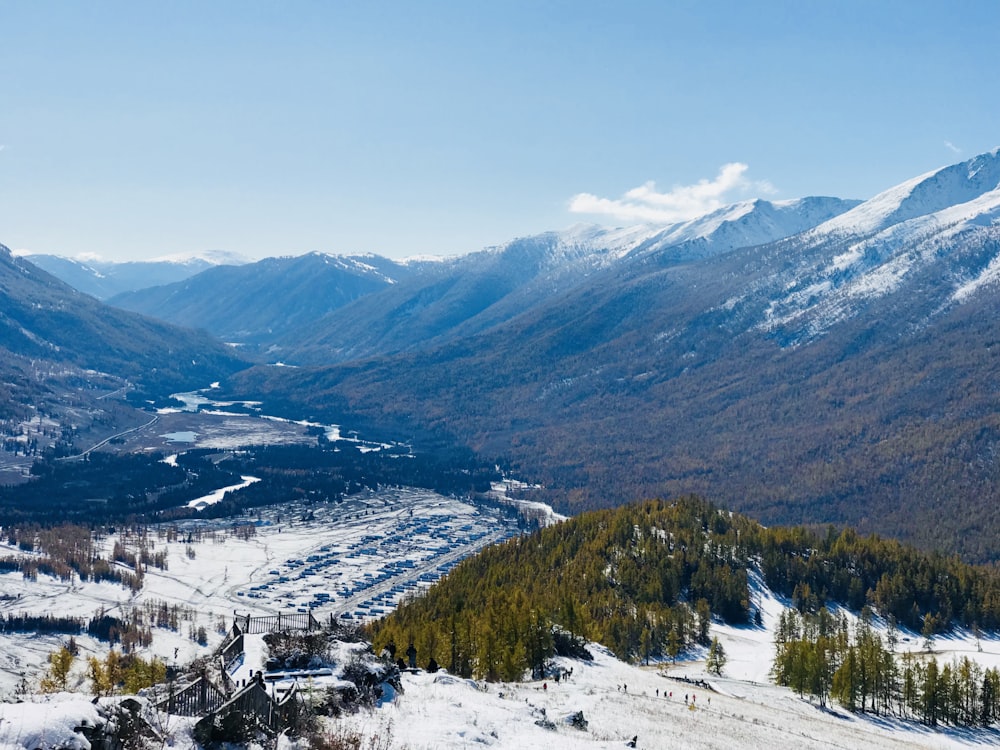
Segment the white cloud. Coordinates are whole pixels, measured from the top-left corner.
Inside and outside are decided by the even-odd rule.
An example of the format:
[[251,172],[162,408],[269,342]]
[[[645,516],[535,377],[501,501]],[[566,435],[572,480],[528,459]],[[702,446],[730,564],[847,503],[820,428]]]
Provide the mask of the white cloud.
[[686,221],[713,211],[727,204],[755,193],[772,194],[776,191],[773,185],[766,181],[751,181],[744,176],[749,166],[743,163],[733,162],[722,166],[714,180],[703,179],[692,185],[676,186],[666,192],[658,192],[653,181],[627,191],[621,198],[615,199],[602,198],[588,193],[580,193],[570,199],[569,208],[570,212],[608,216],[619,220],[655,223],[669,223]]
[[948,140],[944,140],[944,146],[955,154],[961,154],[961,149],[956,146]]

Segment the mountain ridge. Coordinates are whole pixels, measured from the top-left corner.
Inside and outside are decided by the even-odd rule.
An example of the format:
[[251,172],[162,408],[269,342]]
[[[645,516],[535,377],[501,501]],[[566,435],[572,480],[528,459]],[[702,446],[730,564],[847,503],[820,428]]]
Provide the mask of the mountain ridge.
[[747,242],[755,244],[797,233],[803,228],[855,205],[853,201],[829,198],[814,198],[787,202],[779,209],[766,200],[735,204],[695,220],[667,227],[643,226],[616,229],[579,225],[563,232],[548,232],[456,258],[379,294],[357,300],[319,322],[315,330],[298,331],[282,345],[282,357],[306,365],[407,351],[434,343],[479,334],[511,320],[605,274],[626,273],[629,266],[638,263],[682,263],[723,254]]
[[182,280],[209,268],[226,263],[235,265],[246,261],[233,254],[208,252],[200,254],[181,254],[145,261],[105,261],[98,258],[80,259],[47,254],[24,254],[20,256],[69,284],[76,289],[101,300],[106,300],[118,294],[143,288]]
[[[727,251],[744,244],[756,244],[792,234],[853,206],[857,202],[818,197],[774,202],[759,200],[734,204],[693,220],[669,225],[641,225],[613,228],[587,224],[518,239],[452,258],[391,260],[377,255],[340,255],[316,252],[234,265],[196,266],[163,260],[133,264],[88,264],[52,256],[36,256],[37,262],[79,289],[124,308],[154,316],[179,325],[203,327],[215,335],[285,360],[296,358],[298,348],[318,358],[321,351],[334,352],[339,361],[378,350],[380,343],[367,331],[349,325],[354,315],[368,316],[363,304],[346,317],[350,334],[343,330],[344,317],[334,318],[336,309],[380,290],[368,272],[380,273],[386,286],[399,282],[423,285],[419,307],[429,304],[449,308],[450,324],[443,326],[414,320],[412,305],[401,315],[427,338],[478,331],[515,314],[540,298],[566,290],[590,274],[615,265],[633,253],[661,254],[660,261],[680,262]],[[283,279],[294,275],[304,258],[322,259],[344,271],[337,283],[330,280],[330,269],[316,269],[311,281],[304,279],[282,289]],[[478,323],[470,320],[502,300],[500,304]],[[482,278],[463,289],[463,275]],[[384,319],[374,330],[391,330],[392,323]],[[377,310],[393,305],[391,300],[375,304]],[[288,310],[277,301],[283,294],[288,301]],[[263,300],[266,311],[255,309]],[[253,280],[255,273],[268,278]]]
[[172,284],[117,295],[108,302],[122,308],[149,315],[154,314],[175,324],[203,328],[224,340],[266,349],[299,328],[310,325],[327,313],[353,300],[394,284],[400,278],[419,273],[424,264],[403,265],[379,256],[336,256],[318,252],[297,256],[270,258],[236,267],[218,266]]
[[[988,182],[979,177],[978,197],[952,208],[943,200],[921,200],[936,210],[882,230],[847,234],[810,230],[773,242],[689,260],[659,262],[649,253],[630,253],[614,266],[592,271],[579,283],[479,328],[431,317],[422,331],[395,315],[405,301],[383,307],[409,336],[360,351],[343,363],[288,372],[258,367],[229,381],[235,393],[280,393],[304,406],[423,437],[459,441],[486,456],[497,456],[547,487],[550,499],[564,512],[614,504],[632,497],[699,493],[773,523],[843,523],[988,560],[1000,559],[1000,519],[995,510],[1000,424],[991,405],[999,380],[1000,298],[990,280],[1000,279],[1000,244]],[[378,339],[380,320],[358,314],[374,297],[342,309],[345,334],[368,327]],[[457,335],[428,335],[441,320]],[[936,502],[952,510],[941,520]],[[968,174],[971,161],[953,172]]]
[[72,450],[81,435],[96,436],[91,445],[125,430],[150,422],[150,416],[128,402],[143,408],[177,390],[191,389],[219,379],[247,366],[247,362],[236,356],[232,349],[203,333],[181,329],[158,320],[113,308],[71,287],[0,245],[0,431],[5,449],[0,455],[0,470],[6,483],[21,481],[34,456],[54,450],[58,456]]

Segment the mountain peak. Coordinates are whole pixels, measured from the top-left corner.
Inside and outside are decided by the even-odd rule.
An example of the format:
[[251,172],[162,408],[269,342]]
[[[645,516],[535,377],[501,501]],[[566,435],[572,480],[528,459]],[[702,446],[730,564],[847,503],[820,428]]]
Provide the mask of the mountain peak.
[[149,263],[167,263],[207,265],[213,266],[220,265],[243,265],[253,261],[238,253],[221,250],[208,250],[197,252],[183,252],[166,255],[151,259]]
[[975,200],[981,196],[1000,187],[1000,149],[995,149],[965,161],[927,172],[886,190],[845,213],[816,228],[817,235],[862,234],[873,234],[894,225]]
[[690,260],[716,255],[736,249],[769,243],[804,232],[857,206],[861,201],[817,196],[774,202],[759,198],[731,204],[699,217],[663,228],[639,248],[640,253],[651,253],[677,260]]

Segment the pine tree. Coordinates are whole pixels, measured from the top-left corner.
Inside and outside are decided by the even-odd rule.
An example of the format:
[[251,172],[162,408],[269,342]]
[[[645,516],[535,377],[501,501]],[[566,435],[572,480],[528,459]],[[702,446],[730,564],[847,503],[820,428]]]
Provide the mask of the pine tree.
[[933,651],[933,641],[937,626],[937,621],[933,614],[928,612],[923,619],[923,624],[921,634],[924,639],[923,645],[923,649],[928,652]]
[[40,688],[42,692],[47,693],[65,691],[68,686],[68,676],[74,660],[74,655],[68,648],[63,647],[57,651],[50,654],[48,658],[49,662],[49,673],[41,679]]
[[833,675],[831,693],[844,707],[853,712],[858,708],[857,704],[858,686],[859,679],[858,674],[858,654],[854,646],[849,646],[839,667]]
[[709,649],[706,665],[706,670],[719,676],[726,665],[727,659],[723,646],[719,641],[718,637],[713,637]]
[[941,690],[938,667],[936,659],[932,658],[927,664],[924,670],[923,681],[921,686],[920,697],[923,722],[931,726],[937,726],[941,707]]
[[711,609],[707,600],[703,598],[697,600],[695,607],[698,623],[698,642],[702,644],[709,644],[709,629],[711,621]]
[[88,658],[88,676],[91,681],[93,694],[98,697],[109,695],[112,689],[112,684],[110,680],[107,665],[96,657],[92,656]]
[[642,628],[640,635],[640,646],[642,658],[645,664],[648,666],[650,657],[653,649],[653,635],[648,625]]
[[677,632],[677,628],[671,627],[667,635],[667,653],[675,663],[677,657],[680,652],[682,646],[682,642]]

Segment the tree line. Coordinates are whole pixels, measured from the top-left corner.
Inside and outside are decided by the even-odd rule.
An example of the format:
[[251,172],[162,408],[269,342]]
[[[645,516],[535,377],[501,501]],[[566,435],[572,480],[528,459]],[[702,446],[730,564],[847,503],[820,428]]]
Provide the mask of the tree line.
[[732,517],[693,497],[676,503],[654,501],[585,514],[485,550],[456,567],[424,595],[399,607],[391,616],[370,626],[376,648],[414,644],[419,654],[461,675],[497,679],[513,679],[529,670],[537,673],[558,650],[578,650],[584,638],[601,642],[621,658],[634,661],[676,656],[694,642],[709,643],[708,632],[713,612],[733,622],[747,622],[752,616],[745,561],[726,540],[736,541]]
[[609,510],[586,512],[561,523],[489,548],[460,564],[425,594],[400,606],[391,616],[368,627],[376,647],[406,648],[412,642],[423,660],[431,659],[459,675],[508,680],[529,670],[536,671],[561,648],[588,639],[602,643],[622,659],[634,661],[673,657],[695,642],[707,645],[712,616],[737,624],[760,619],[747,571],[759,571],[770,589],[790,597],[803,613],[817,613],[827,604],[838,604],[857,611],[866,606],[899,624],[936,633],[960,624],[994,630],[1000,627],[1000,574],[990,568],[969,566],[956,558],[921,551],[892,541],[829,528],[824,533],[802,528],[768,528],[694,496],[671,501],[653,500]]
[[795,610],[788,610],[781,615],[776,637],[776,654],[772,671],[776,683],[816,698],[824,706],[831,697],[850,711],[919,720],[931,726],[942,724],[967,727],[991,725],[1000,718],[1000,672],[995,668],[985,669],[966,656],[940,666],[933,654],[896,653],[898,632],[891,622],[885,640],[872,624],[871,611],[866,607],[852,629],[845,616],[835,617],[823,606],[816,614],[798,615]]
[[[29,482],[0,487],[0,523],[7,528],[30,526],[54,526],[70,521],[80,524],[142,524],[198,517],[216,518],[242,515],[252,508],[296,501],[335,502],[363,489],[389,485],[427,488],[448,495],[467,495],[486,492],[501,475],[495,465],[476,460],[470,452],[455,449],[415,452],[404,446],[384,446],[379,450],[365,450],[349,440],[331,442],[319,433],[314,444],[275,446],[250,446],[228,453],[200,448],[182,453],[171,463],[166,463],[162,454],[94,452],[83,458],[64,461],[51,456],[34,461]],[[227,493],[221,501],[199,511],[186,504],[221,487],[239,483],[244,474],[252,474],[261,480],[239,491]]]

